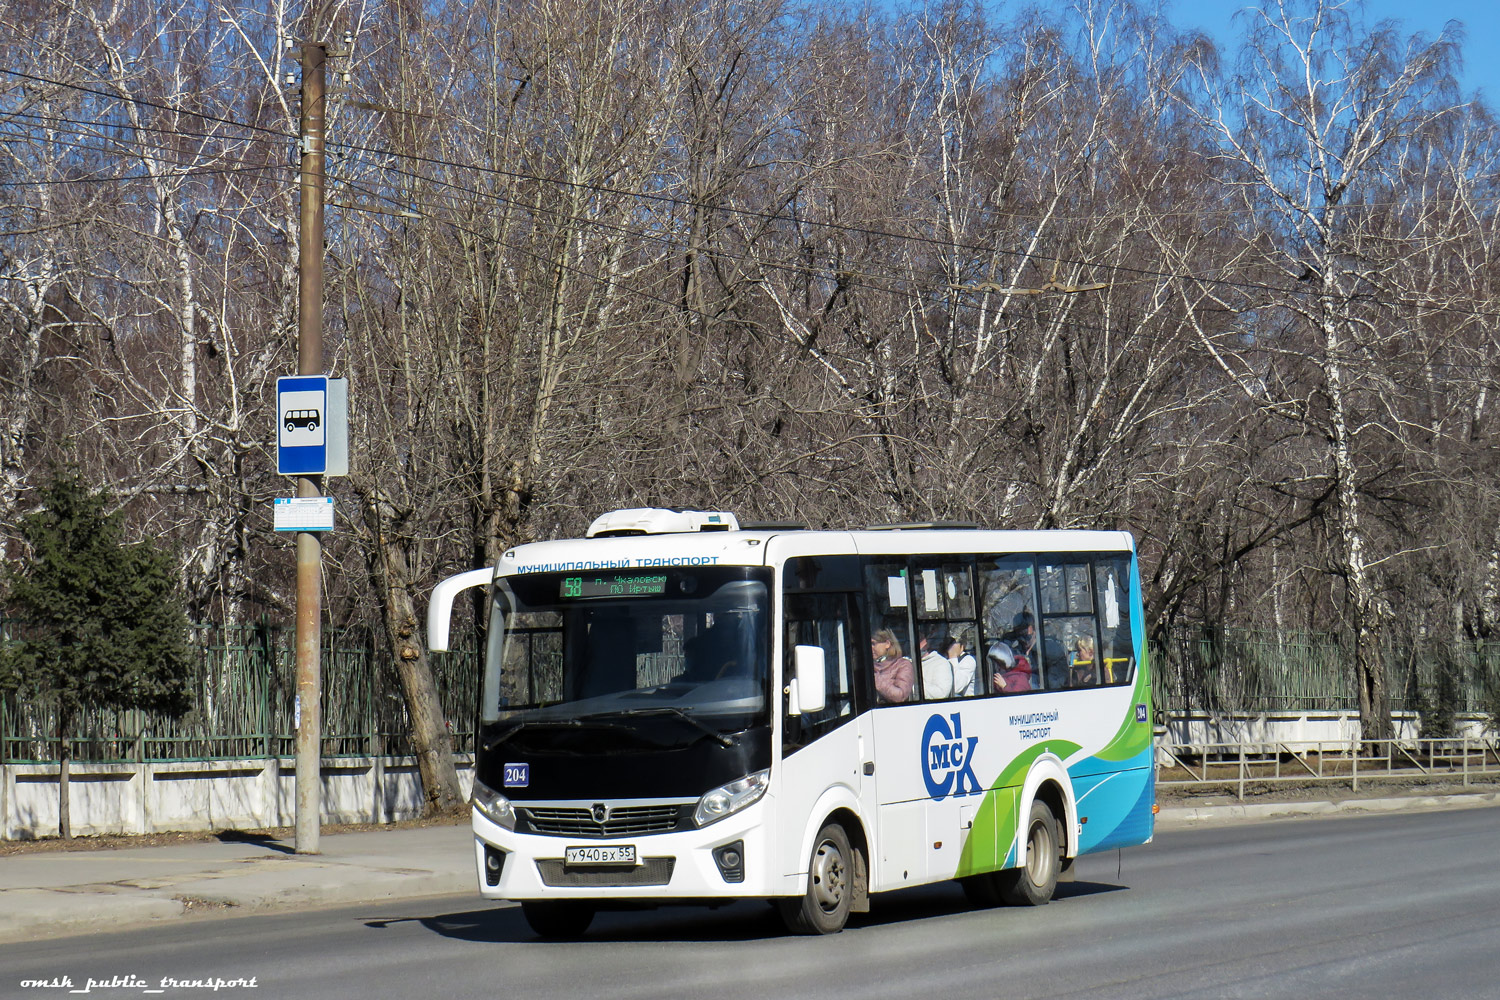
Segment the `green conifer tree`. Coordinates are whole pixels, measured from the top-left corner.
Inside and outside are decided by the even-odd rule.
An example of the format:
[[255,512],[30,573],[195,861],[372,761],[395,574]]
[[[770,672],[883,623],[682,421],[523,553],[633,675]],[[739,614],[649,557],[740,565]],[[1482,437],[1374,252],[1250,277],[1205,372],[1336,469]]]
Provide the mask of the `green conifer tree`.
[[61,471],[41,490],[39,508],[22,519],[20,528],[29,556],[21,563],[5,567],[8,612],[22,623],[19,635],[0,649],[0,683],[13,687],[38,703],[55,705],[60,767],[59,796],[60,836],[71,838],[68,784],[71,739],[75,724],[89,708],[142,709],[177,717],[187,710],[192,660],[185,614],[172,555],[148,543],[126,544],[121,514],[108,512],[109,496],[89,488],[76,472]]

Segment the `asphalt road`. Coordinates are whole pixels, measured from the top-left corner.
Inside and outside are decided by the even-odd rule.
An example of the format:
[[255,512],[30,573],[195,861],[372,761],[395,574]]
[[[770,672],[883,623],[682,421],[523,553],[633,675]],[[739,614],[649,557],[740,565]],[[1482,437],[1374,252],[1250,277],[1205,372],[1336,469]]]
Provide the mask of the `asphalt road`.
[[[88,995],[196,997],[235,995],[251,1000],[341,998],[623,998],[754,998],[1253,997],[1495,997],[1500,982],[1500,808],[1296,821],[1167,832],[1151,846],[1080,860],[1077,881],[1062,885],[1053,904],[1039,909],[971,910],[955,887],[934,887],[885,897],[840,935],[818,939],[785,937],[770,906],[751,902],[713,911],[684,908],[600,915],[584,942],[545,943],[535,940],[515,907],[495,907],[469,895],[279,915],[211,917],[122,933],[4,946],[0,951],[0,997],[72,996],[97,980]],[[205,983],[155,994],[164,977]]]

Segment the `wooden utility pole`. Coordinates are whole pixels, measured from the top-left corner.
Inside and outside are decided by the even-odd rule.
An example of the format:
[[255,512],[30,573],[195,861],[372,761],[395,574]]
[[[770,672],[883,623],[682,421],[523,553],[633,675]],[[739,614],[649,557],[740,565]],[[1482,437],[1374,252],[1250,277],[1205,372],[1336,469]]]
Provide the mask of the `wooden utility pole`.
[[[324,155],[326,46],[310,41],[301,45],[298,375],[323,375],[323,284],[325,161]],[[296,690],[295,853],[319,854],[321,806],[321,539],[317,532],[303,531],[296,535]],[[320,475],[297,477],[297,497],[323,496]]]

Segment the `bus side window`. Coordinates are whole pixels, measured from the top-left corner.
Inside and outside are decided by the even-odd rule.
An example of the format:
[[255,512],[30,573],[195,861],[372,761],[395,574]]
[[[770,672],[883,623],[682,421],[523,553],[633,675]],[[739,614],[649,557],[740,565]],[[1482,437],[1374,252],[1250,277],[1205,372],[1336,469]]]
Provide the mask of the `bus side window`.
[[[971,696],[984,690],[982,686],[976,687],[974,590],[971,564],[965,556],[945,555],[913,558],[910,576],[913,587],[912,603],[916,627],[917,652],[911,655],[921,675],[921,691],[928,701]],[[956,646],[959,652],[950,658]]]
[[854,713],[854,643],[848,611],[848,598],[843,594],[790,595],[786,596],[786,623],[784,677],[793,676],[795,657],[794,650],[797,645],[819,646],[824,652],[826,704],[822,711],[788,718],[787,741],[790,746],[800,746],[838,726]]
[[[920,657],[912,630],[912,588],[905,558],[886,557],[870,560],[865,567],[865,591],[871,649],[862,659],[865,671],[871,678],[876,705],[920,701],[920,676],[914,665]],[[879,654],[875,653],[874,642],[886,641]],[[904,696],[894,697],[892,691],[905,691]]]
[[1047,556],[1042,559],[1038,574],[1042,614],[1040,643],[1046,687],[1050,689],[1093,686],[1098,683],[1098,660],[1095,637],[1095,621],[1089,557],[1070,554]]
[[976,567],[981,631],[973,653],[979,666],[975,693],[987,693],[997,690],[992,684],[997,661],[989,651],[1002,642],[1014,657],[1025,656],[1035,684],[1040,687],[1041,667],[1037,655],[1035,629],[1035,573],[1033,556],[1025,555],[980,557]]
[[1130,561],[1127,555],[1100,557],[1095,564],[1096,603],[1100,636],[1100,684],[1127,684],[1134,680],[1136,664],[1134,639],[1130,625],[1131,596],[1129,592],[1130,574]]

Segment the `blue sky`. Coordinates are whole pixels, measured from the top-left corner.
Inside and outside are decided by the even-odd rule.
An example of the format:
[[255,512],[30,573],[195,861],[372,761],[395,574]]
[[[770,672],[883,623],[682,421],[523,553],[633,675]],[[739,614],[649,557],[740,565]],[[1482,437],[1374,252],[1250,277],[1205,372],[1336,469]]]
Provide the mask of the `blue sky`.
[[[1500,59],[1495,58],[1500,49],[1500,0],[1367,0],[1364,6],[1367,23],[1372,24],[1387,19],[1399,21],[1405,34],[1421,32],[1435,37],[1449,20],[1460,21],[1464,26],[1463,63],[1460,83],[1465,92],[1481,90],[1492,104],[1500,100]],[[1169,20],[1182,27],[1198,27],[1217,40],[1231,46],[1238,41],[1242,31],[1235,29],[1233,19],[1236,11],[1258,5],[1257,0],[1174,0],[1168,10]]]

